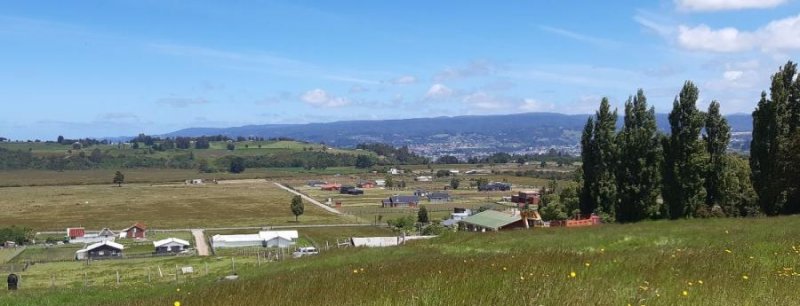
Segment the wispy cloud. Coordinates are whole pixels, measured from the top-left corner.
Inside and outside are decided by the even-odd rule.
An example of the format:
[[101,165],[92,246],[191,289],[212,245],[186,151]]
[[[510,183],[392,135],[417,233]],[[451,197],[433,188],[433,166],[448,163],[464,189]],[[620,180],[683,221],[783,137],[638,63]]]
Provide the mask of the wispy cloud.
[[322,89],[313,89],[304,93],[300,98],[305,102],[309,104],[314,106],[333,107],[339,107],[347,105],[351,103],[349,99],[342,97],[337,97],[333,95]]
[[785,3],[789,0],[674,0],[675,3],[678,9],[686,11],[716,11],[731,10],[754,9],[760,9],[773,8]]
[[189,98],[171,97],[166,98],[157,99],[157,103],[174,107],[179,108],[185,108],[191,106],[203,105],[210,103],[208,99],[202,98]]
[[739,52],[757,49],[767,52],[779,52],[789,50],[800,50],[800,15],[776,20],[754,31],[742,31],[732,27],[713,29],[704,24],[692,27],[680,25],[677,40],[680,46],[688,50],[718,52]]
[[442,70],[433,77],[434,81],[439,82],[456,79],[490,75],[496,71],[497,71],[498,67],[486,60],[471,61],[468,65],[461,67],[449,67]]
[[612,40],[591,36],[560,28],[549,26],[544,25],[540,25],[539,28],[540,30],[561,36],[573,39],[579,41],[597,46],[604,47],[616,47],[620,46],[620,43]]

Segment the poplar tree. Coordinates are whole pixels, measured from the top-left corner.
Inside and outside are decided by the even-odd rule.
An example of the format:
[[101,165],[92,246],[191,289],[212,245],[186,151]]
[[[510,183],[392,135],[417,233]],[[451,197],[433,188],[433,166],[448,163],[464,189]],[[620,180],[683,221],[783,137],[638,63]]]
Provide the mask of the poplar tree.
[[657,129],[654,107],[648,107],[644,91],[640,88],[635,96],[629,98],[625,105],[625,115],[622,129],[617,137],[619,149],[619,164],[616,178],[619,197],[619,206],[616,212],[616,219],[621,222],[635,222],[656,215],[658,211],[657,199],[660,189],[662,154],[660,142],[660,135]]
[[603,98],[594,119],[588,119],[582,138],[583,151],[582,151],[584,182],[582,193],[582,198],[586,198],[586,202],[581,204],[581,210],[583,214],[589,214],[598,209],[612,217],[615,216],[615,210],[617,203],[616,177],[615,173],[617,164],[616,130],[617,111],[610,111],[610,104],[607,98]]
[[705,123],[705,134],[703,137],[705,142],[709,160],[708,172],[706,178],[705,186],[707,194],[705,203],[710,207],[723,204],[721,200],[725,191],[723,188],[723,183],[727,169],[727,163],[726,152],[730,139],[730,128],[726,120],[720,113],[720,104],[716,101],[712,101],[707,112]]
[[664,148],[664,166],[662,195],[668,208],[667,212],[670,218],[675,219],[686,217],[693,217],[701,206],[705,204],[706,199],[705,180],[707,157],[704,143],[699,137],[704,124],[704,115],[696,108],[696,102],[699,94],[698,89],[691,81],[687,81],[673,104],[673,108],[669,115],[670,128],[671,132],[670,136],[662,141]]
[[762,92],[761,100],[753,113],[753,128],[751,146],[750,164],[753,186],[758,196],[758,202],[763,212],[769,215],[775,215],[781,213],[795,213],[800,212],[800,197],[794,178],[798,176],[796,163],[799,147],[794,145],[797,141],[797,130],[800,125],[800,82],[797,77],[797,65],[789,60],[772,78],[769,100],[766,92]]

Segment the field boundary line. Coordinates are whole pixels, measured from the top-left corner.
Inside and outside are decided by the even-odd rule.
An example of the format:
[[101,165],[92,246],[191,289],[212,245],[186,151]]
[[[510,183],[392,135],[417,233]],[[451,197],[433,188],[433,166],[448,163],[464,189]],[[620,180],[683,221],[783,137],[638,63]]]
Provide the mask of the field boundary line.
[[343,213],[335,209],[323,204],[316,200],[304,194],[290,188],[282,184],[275,182],[273,184],[287,191],[296,195],[298,195],[310,202],[329,212],[339,215],[344,215]]

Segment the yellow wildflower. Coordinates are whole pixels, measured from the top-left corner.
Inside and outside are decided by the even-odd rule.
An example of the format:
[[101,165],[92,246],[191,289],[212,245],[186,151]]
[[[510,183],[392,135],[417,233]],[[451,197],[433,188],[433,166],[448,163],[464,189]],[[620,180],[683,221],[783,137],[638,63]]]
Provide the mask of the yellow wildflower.
[[576,276],[576,272],[572,271],[574,272],[570,272],[569,276],[572,278],[575,278]]
[[732,253],[732,251],[728,249],[726,249],[725,252],[728,253]]
[[353,271],[354,274],[357,274],[358,272],[357,268],[356,270],[355,268]]
[[174,304],[174,306],[181,306],[181,305],[180,301],[175,301]]
[[703,281],[702,280],[698,280],[697,282],[702,285],[703,283]]
[[682,295],[684,296],[688,296],[688,291],[684,290],[683,292],[682,290]]
[[586,267],[590,267],[591,264],[588,262],[586,262],[585,265]]
[[748,280],[750,278],[746,275],[744,275],[741,277],[745,280]]

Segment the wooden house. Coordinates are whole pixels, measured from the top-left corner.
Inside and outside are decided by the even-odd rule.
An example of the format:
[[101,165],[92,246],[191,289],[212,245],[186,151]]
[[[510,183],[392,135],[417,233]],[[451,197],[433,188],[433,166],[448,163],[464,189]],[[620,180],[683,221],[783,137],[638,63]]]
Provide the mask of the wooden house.
[[99,259],[122,258],[123,254],[122,253],[124,246],[118,243],[110,241],[103,241],[90,245],[83,249],[76,251],[76,260]]
[[142,239],[147,237],[146,236],[146,226],[141,223],[137,223],[121,231],[120,238]]
[[153,242],[156,254],[177,253],[181,252],[188,249],[190,247],[190,243],[188,241],[176,238],[169,238]]

